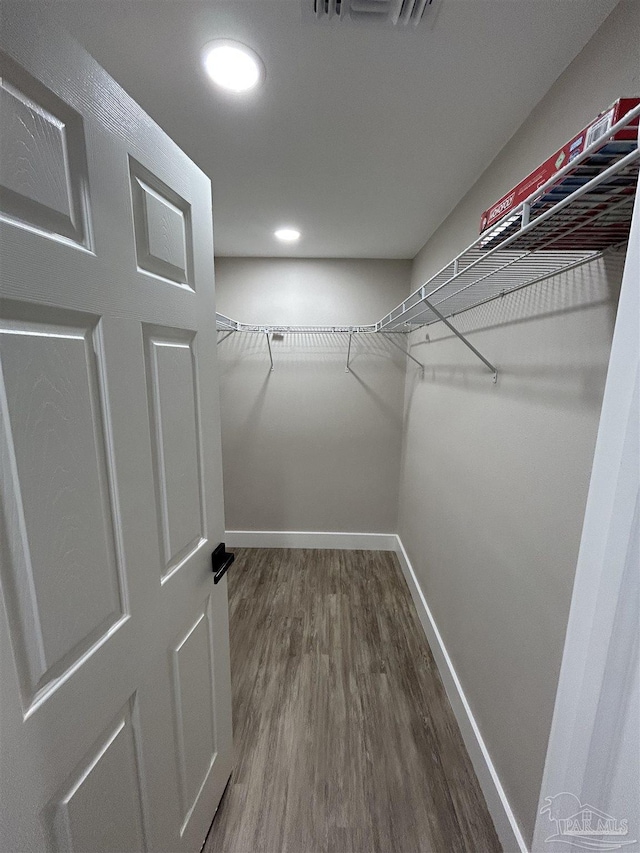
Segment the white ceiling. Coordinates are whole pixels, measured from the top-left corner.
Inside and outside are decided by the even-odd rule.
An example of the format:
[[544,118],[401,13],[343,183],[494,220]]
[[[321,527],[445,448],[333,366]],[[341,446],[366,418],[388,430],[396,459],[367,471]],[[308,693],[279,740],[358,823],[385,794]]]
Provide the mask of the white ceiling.
[[[614,7],[618,0],[435,0],[418,29],[344,22],[321,24],[301,10],[314,0],[213,0],[101,0],[53,3],[54,14],[212,179],[216,252],[221,255],[412,258]],[[205,43],[220,36],[237,39],[256,49],[267,67],[266,83],[254,94],[240,98],[220,93],[206,79],[199,52]],[[281,224],[295,224],[304,234],[296,246],[277,244],[271,232]]]

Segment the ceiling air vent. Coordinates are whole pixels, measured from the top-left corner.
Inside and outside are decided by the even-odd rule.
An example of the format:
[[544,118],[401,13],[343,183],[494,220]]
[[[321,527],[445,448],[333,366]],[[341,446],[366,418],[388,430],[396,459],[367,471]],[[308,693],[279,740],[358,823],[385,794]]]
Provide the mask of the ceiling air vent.
[[426,9],[431,4],[433,0],[310,0],[313,4],[313,8],[316,18],[323,20],[330,19],[360,21],[378,23],[391,24],[395,26],[411,24],[415,26],[422,20]]

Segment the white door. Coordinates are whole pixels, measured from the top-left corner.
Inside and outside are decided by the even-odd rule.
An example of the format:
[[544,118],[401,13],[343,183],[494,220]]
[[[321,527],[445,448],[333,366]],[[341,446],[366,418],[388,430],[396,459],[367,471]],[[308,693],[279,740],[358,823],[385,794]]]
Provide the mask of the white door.
[[232,768],[232,750],[226,578],[214,586],[210,557],[224,531],[215,337],[210,181],[81,48],[51,24],[32,16],[26,3],[2,9],[0,71],[0,296],[0,553],[1,563],[0,850],[4,853],[47,851],[199,851]]

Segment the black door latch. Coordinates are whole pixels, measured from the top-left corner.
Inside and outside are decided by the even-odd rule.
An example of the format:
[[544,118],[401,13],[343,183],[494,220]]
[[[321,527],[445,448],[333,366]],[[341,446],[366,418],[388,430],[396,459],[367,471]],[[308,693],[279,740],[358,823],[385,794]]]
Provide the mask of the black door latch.
[[231,564],[234,562],[235,556],[233,553],[227,552],[225,550],[225,543],[221,542],[214,550],[212,554],[212,570],[214,573],[214,584],[217,584],[222,578]]

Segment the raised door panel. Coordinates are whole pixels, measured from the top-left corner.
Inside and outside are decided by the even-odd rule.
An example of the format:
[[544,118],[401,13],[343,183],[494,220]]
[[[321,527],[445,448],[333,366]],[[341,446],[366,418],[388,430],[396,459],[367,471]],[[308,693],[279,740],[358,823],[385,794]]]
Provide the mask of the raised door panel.
[[193,248],[190,204],[160,179],[131,157],[129,161],[134,224],[134,235],[138,267],[141,272],[150,273],[169,282],[193,290]]
[[201,469],[200,430],[196,375],[195,334],[187,331],[145,327],[146,368],[158,520],[163,557],[162,576],[163,582],[183,565],[206,541],[203,487]]
[[25,711],[68,674],[127,617],[122,555],[118,545],[118,527],[114,485],[109,462],[109,434],[100,382],[100,341],[97,318],[71,312],[57,312],[58,320],[45,322],[39,309],[6,304],[0,323],[0,412],[7,450],[4,502],[11,514],[7,521],[10,552],[4,568],[3,582],[14,605],[10,611]]
[[181,836],[185,830],[208,778],[216,757],[215,709],[213,675],[213,645],[210,601],[175,648],[172,656],[173,662],[175,701],[175,722],[178,751],[179,774],[181,783],[182,818]]
[[71,778],[63,787],[60,795],[55,797],[44,815],[54,840],[54,848],[61,853],[87,853],[96,849],[107,853],[116,853],[146,851],[147,847],[138,747],[137,714],[133,696],[123,710],[96,742],[86,758],[78,765]]
[[49,234],[53,234],[89,246],[87,174],[84,132],[82,117],[0,51],[0,120],[2,124],[2,144],[0,148],[0,215],[24,226]]

